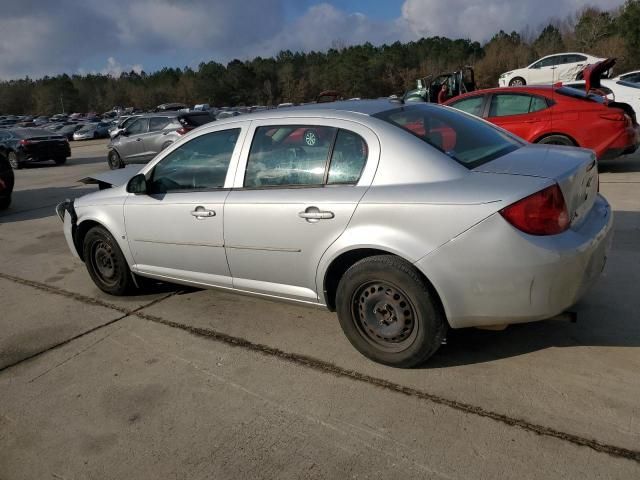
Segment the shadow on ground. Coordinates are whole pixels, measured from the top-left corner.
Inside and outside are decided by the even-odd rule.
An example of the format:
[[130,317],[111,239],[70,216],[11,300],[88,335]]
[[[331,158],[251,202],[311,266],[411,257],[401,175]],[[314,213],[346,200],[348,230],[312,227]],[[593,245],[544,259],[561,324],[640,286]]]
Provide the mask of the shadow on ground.
[[9,209],[5,210],[0,213],[0,224],[39,219],[55,215],[55,206],[66,199],[73,199],[98,190],[95,185],[86,186],[80,185],[69,187],[49,187],[14,191],[12,195],[12,203]]

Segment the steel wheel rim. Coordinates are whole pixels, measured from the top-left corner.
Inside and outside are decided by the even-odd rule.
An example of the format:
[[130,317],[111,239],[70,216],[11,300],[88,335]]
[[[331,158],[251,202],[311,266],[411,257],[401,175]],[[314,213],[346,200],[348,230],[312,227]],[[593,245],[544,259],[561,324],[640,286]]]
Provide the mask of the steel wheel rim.
[[377,348],[392,353],[406,350],[414,341],[418,332],[416,309],[406,293],[401,289],[390,283],[383,281],[371,281],[360,286],[354,293],[352,297],[352,318],[361,337],[366,341]]
[[118,166],[118,162],[116,158],[116,154],[112,152],[111,152],[108,157],[108,160],[111,167],[115,167]]
[[104,241],[100,240],[93,244],[92,249],[91,260],[94,272],[103,283],[108,286],[112,286],[118,283],[118,276],[117,259],[114,251],[111,245]]
[[8,156],[8,159],[10,164],[13,169],[17,168],[19,164],[17,157],[17,156],[14,152],[10,152]]

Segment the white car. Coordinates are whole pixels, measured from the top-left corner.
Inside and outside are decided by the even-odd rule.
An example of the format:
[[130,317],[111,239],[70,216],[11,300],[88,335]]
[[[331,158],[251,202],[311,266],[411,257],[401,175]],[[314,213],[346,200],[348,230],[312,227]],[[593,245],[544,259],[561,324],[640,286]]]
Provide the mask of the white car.
[[563,53],[546,56],[538,60],[527,67],[503,73],[499,78],[499,87],[543,84],[553,84],[559,82],[568,82],[577,80],[585,66],[596,63],[605,59],[581,53]]
[[640,84],[640,70],[635,70],[637,71],[633,71],[622,74],[612,79],[612,80],[617,81]]

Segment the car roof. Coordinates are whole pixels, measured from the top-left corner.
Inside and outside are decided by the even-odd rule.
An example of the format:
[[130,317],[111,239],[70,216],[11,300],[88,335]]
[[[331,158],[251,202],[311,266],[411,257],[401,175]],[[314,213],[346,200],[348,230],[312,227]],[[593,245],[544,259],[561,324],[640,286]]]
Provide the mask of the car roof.
[[270,109],[246,114],[221,120],[215,123],[221,122],[230,123],[242,121],[245,119],[280,119],[300,116],[321,118],[333,115],[340,115],[346,117],[351,117],[361,115],[372,116],[382,112],[402,107],[404,104],[400,102],[387,99],[379,99],[375,100],[366,100],[340,101],[323,103],[309,104],[278,109]]
[[460,95],[447,100],[446,104],[464,98],[493,93],[517,93],[538,94],[543,95],[552,93],[555,87],[551,85],[538,85],[536,86],[526,86],[500,87],[477,90]]
[[44,129],[34,128],[17,128],[9,130],[16,136],[21,138],[39,136],[52,136],[52,132]]

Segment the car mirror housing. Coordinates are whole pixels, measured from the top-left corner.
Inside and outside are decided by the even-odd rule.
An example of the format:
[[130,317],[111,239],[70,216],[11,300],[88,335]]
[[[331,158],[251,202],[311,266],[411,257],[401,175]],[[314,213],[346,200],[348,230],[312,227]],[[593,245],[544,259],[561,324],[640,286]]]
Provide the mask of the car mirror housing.
[[144,174],[141,173],[136,175],[130,179],[127,185],[127,189],[126,189],[128,193],[141,194],[147,194],[147,183],[146,178]]

